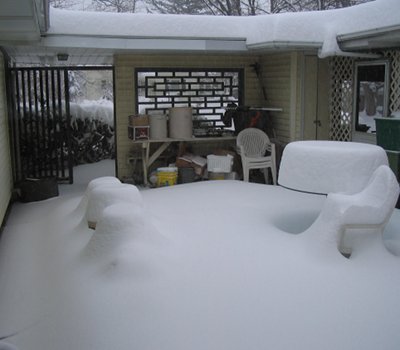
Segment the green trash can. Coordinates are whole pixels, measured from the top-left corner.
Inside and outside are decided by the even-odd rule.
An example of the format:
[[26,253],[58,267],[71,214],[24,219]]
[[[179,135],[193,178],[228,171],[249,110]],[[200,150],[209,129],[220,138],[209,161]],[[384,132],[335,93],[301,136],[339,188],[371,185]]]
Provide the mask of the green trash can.
[[400,118],[387,117],[389,118],[375,118],[376,126],[376,134],[377,144],[386,150],[393,151],[400,151]]
[[[387,118],[375,118],[376,126],[376,134],[377,144],[386,150],[390,167],[396,176],[399,183],[400,181],[400,118],[389,117]],[[396,205],[396,208],[400,209],[400,195]]]
[[396,151],[386,151],[386,153],[388,157],[389,165],[392,170],[395,174],[397,178],[398,182],[400,182],[400,152]]

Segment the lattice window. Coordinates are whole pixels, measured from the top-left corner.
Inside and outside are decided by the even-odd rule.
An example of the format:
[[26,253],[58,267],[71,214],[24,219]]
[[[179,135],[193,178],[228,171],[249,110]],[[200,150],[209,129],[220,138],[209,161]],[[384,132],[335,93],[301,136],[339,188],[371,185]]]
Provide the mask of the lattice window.
[[351,140],[353,106],[353,59],[348,57],[333,57],[330,62],[331,77],[330,110],[330,139],[340,141],[347,141]]
[[[330,122],[330,137],[332,140],[347,141],[351,140],[353,105],[353,95],[354,59],[349,57],[335,57],[330,60],[331,77]],[[388,50],[384,52],[384,56],[390,59],[391,63],[390,72],[390,79],[389,114],[400,110],[400,51]]]
[[391,62],[390,75],[390,85],[389,106],[389,113],[392,113],[396,111],[400,110],[400,51],[387,51],[385,54],[386,57],[390,58]]
[[194,123],[194,128],[224,128],[221,118],[225,111],[226,106],[231,103],[239,105],[243,105],[244,88],[243,79],[243,69],[211,69],[149,68],[139,68],[135,70],[136,86],[136,112],[147,114],[167,114],[169,108],[189,106],[193,107]]

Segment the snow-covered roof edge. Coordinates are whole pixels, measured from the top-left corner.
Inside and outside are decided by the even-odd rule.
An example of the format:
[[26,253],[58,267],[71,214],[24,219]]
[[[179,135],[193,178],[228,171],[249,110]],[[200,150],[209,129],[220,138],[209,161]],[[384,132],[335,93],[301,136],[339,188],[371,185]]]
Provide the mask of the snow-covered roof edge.
[[141,14],[86,12],[51,9],[50,14],[51,23],[43,43],[52,46],[58,45],[69,47],[73,45],[85,47],[92,45],[101,48],[112,48],[124,50],[169,50],[180,51],[189,49],[207,51],[217,50],[219,46],[217,42],[229,43],[224,51],[268,50],[273,49],[319,49],[320,57],[346,54],[339,47],[337,38],[355,33],[368,31],[383,27],[400,26],[400,3],[396,0],[376,0],[371,2],[347,8],[323,11],[275,14],[247,17]]

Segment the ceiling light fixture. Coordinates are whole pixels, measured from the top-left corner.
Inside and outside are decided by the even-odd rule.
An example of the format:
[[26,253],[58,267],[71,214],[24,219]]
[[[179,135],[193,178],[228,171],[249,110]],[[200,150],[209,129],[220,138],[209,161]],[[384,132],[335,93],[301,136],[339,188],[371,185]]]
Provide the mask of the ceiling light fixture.
[[69,57],[70,56],[66,53],[58,53],[57,56],[58,61],[67,61]]

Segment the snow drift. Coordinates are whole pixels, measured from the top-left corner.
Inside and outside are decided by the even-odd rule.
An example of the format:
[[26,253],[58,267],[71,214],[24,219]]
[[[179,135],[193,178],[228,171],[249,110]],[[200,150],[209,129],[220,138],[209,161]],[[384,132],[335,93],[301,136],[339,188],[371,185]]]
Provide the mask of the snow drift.
[[394,211],[382,237],[373,235],[378,241],[365,243],[366,232],[359,239],[349,260],[336,251],[324,257],[314,253],[315,236],[304,233],[292,234],[277,224],[286,214],[295,228],[297,219],[304,230],[315,221],[326,201],[326,196],[292,191],[281,187],[232,181],[209,181],[141,191],[142,209],[118,198],[102,211],[95,231],[87,228],[83,193],[66,184],[61,187],[61,196],[45,201],[14,206],[0,243],[0,336],[16,334],[4,340],[22,349],[38,350],[103,349],[231,349],[236,350],[265,348],[281,350],[294,349],[396,349],[400,341],[397,323],[400,318],[400,280],[398,272],[400,265],[399,210]]

